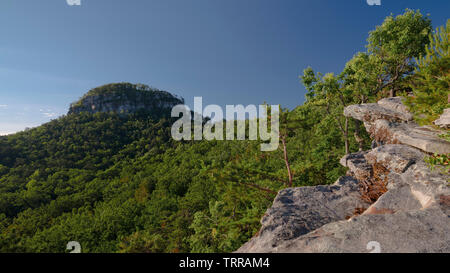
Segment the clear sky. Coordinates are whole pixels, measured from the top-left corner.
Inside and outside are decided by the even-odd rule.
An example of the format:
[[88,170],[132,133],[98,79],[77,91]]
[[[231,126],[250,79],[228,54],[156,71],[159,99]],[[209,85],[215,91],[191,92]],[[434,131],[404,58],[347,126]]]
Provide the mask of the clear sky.
[[303,102],[305,91],[298,78],[304,68],[311,66],[317,71],[340,73],[346,61],[359,51],[363,51],[368,33],[390,13],[401,14],[405,8],[420,9],[424,15],[429,13],[435,27],[444,24],[450,13],[450,0],[381,0],[381,6],[369,6],[365,0],[120,0],[81,0],[81,6],[69,6],[65,0],[0,0],[0,134],[10,133],[41,124],[66,113],[70,104],[92,88],[106,83],[126,81],[134,83],[142,83],[180,95],[192,106],[193,96],[203,96],[203,104],[260,104],[264,101],[292,109]]

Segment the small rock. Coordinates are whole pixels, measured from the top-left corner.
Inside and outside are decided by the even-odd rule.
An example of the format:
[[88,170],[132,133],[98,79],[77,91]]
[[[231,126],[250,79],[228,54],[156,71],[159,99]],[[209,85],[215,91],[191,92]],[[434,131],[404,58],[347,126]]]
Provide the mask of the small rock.
[[372,167],[367,161],[365,157],[367,153],[367,151],[363,151],[361,152],[353,153],[345,156],[340,160],[340,164],[345,167],[348,167],[350,171],[355,178],[360,181],[365,180],[372,175]]
[[450,108],[446,109],[445,109],[443,114],[440,117],[440,118],[435,121],[434,120],[434,124],[442,128],[446,129],[450,129]]

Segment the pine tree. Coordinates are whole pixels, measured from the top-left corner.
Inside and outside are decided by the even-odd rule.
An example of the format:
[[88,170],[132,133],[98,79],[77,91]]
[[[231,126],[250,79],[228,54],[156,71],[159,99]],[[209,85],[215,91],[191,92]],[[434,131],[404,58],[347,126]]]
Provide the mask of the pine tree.
[[435,33],[430,36],[430,44],[427,46],[425,55],[419,57],[416,61],[418,67],[415,74],[411,79],[411,86],[414,96],[408,97],[407,104],[415,115],[416,120],[420,123],[425,124],[429,124],[438,117],[442,113],[444,109],[450,107],[449,101],[450,91],[450,49],[449,45],[450,29],[450,18],[446,25],[436,29]]

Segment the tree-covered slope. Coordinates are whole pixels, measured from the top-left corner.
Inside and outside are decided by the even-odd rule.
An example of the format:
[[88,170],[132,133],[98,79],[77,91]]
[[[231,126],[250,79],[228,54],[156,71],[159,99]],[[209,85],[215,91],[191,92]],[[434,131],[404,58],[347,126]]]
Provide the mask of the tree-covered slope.
[[[257,232],[260,218],[275,196],[264,188],[274,192],[286,186],[283,182],[287,179],[285,164],[282,158],[282,151],[262,152],[258,141],[173,141],[170,135],[171,119],[166,117],[156,119],[144,112],[126,115],[118,113],[82,113],[65,116],[33,129],[0,138],[0,250],[4,252],[64,252],[68,241],[79,241],[84,252],[190,252],[233,251]],[[342,137],[333,122],[319,106],[304,105],[289,113],[289,119],[299,120],[299,126],[288,134],[287,146],[294,176],[294,185],[312,185],[332,182],[344,172],[337,159],[344,153]]]

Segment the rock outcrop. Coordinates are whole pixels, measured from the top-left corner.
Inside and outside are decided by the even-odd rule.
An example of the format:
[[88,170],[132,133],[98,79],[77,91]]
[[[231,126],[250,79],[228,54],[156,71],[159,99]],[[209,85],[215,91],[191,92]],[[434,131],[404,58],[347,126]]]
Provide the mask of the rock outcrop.
[[112,112],[122,114],[128,114],[140,111],[146,111],[155,114],[170,112],[173,106],[184,103],[183,99],[177,97],[167,92],[151,88],[145,85],[138,85],[127,83],[119,83],[106,85],[93,89],[86,94],[78,101],[71,104],[68,114],[75,114],[83,112],[95,113],[100,112]]
[[438,137],[440,131],[429,127],[420,127],[412,121],[412,117],[401,103],[400,97],[382,100],[375,104],[352,105],[345,109],[345,114],[363,121],[368,131],[377,141],[379,145],[371,150],[351,154],[342,158],[340,163],[349,169],[346,177],[341,177],[334,185],[285,189],[280,192],[261,221],[262,227],[258,234],[236,252],[369,252],[375,244],[377,252],[450,252],[450,175],[442,169],[431,169],[423,159],[431,153],[450,153],[450,143]]
[[401,102],[401,98],[390,98],[388,99],[383,99],[376,103],[356,105],[352,105],[345,108],[344,115],[350,117],[363,121],[367,130],[376,141],[387,144],[403,144],[418,148],[428,153],[433,153],[446,154],[450,153],[450,143],[439,137],[439,135],[446,133],[428,126],[419,126],[412,121],[412,116]]

